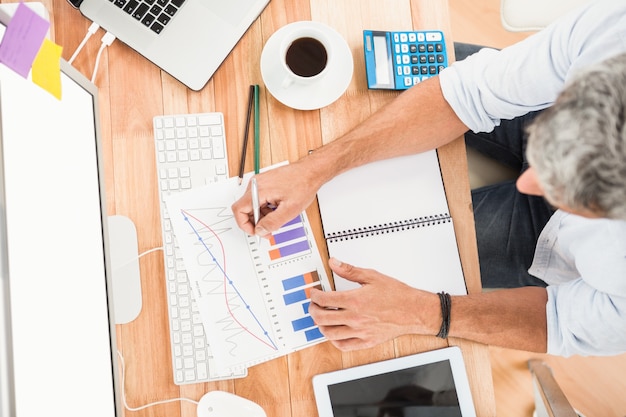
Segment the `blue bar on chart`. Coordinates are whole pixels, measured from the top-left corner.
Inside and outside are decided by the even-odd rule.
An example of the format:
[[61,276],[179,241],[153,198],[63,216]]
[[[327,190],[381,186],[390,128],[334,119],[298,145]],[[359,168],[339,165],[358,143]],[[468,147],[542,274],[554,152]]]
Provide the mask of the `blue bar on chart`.
[[318,327],[315,327],[315,328],[305,331],[305,336],[307,341],[311,341],[323,338],[324,337]]
[[313,271],[304,274],[289,278],[282,281],[283,289],[287,291],[300,287],[308,285],[319,281],[319,277],[317,271]]
[[306,316],[299,319],[294,320],[293,319],[292,324],[294,331],[297,331],[307,329],[315,326],[314,319],[310,316]]
[[321,288],[317,270],[282,280],[282,285],[284,290],[283,299],[285,306],[292,308],[296,308],[301,309],[302,316],[290,321],[294,332],[301,332],[307,342],[313,341],[324,337],[317,327],[309,313],[310,299],[310,294],[311,288]]
[[[285,305],[295,304],[296,303],[306,301],[310,299],[310,293],[311,287],[288,293],[283,295]],[[321,286],[316,286],[317,289],[321,289]]]

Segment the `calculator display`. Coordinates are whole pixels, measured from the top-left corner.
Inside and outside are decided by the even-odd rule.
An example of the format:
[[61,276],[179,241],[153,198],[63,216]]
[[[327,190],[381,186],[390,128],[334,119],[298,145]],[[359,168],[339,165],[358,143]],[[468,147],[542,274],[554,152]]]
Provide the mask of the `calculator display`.
[[437,74],[448,65],[447,55],[444,37],[441,31],[378,31],[364,30],[364,51],[368,84],[369,89],[381,89],[404,90],[424,80]]

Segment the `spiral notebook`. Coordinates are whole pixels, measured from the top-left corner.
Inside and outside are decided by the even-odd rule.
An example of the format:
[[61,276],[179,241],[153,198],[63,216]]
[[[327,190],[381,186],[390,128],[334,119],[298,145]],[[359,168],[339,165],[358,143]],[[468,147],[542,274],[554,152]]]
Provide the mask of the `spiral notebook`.
[[[449,211],[436,150],[434,150],[424,153],[379,161],[361,166],[343,173],[324,185],[318,192],[318,198],[325,238],[330,256],[359,267],[374,269],[417,288],[435,292],[444,291],[458,295],[467,293],[452,221]],[[359,286],[343,278],[334,276],[336,290],[346,290]]]

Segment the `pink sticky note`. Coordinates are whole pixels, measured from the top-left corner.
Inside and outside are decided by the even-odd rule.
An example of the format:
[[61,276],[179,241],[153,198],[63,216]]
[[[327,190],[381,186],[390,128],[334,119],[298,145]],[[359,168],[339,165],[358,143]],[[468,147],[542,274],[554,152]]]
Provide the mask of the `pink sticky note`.
[[33,62],[46,36],[50,23],[38,15],[28,7],[21,2],[17,8],[13,17],[7,26],[5,34],[0,43],[0,61],[13,70],[25,78],[27,77]]

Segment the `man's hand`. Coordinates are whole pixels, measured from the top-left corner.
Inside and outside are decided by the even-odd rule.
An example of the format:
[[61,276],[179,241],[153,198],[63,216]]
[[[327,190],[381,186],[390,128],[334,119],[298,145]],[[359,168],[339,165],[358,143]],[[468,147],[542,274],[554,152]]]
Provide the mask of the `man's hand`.
[[261,218],[255,228],[253,217],[253,210],[250,187],[246,191],[244,195],[231,206],[236,221],[240,228],[250,235],[257,235],[262,237],[277,230],[286,223],[294,218],[307,208],[313,201],[317,191],[321,184],[307,168],[302,161],[283,166],[256,175],[261,209]]
[[426,334],[433,335],[438,332],[441,319],[438,295],[413,288],[397,280],[370,269],[364,269],[340,262],[332,257],[329,264],[336,274],[351,281],[361,284],[360,288],[346,291],[326,292],[312,289],[310,313],[324,335],[338,348],[342,350],[362,349],[371,347],[404,334]]

